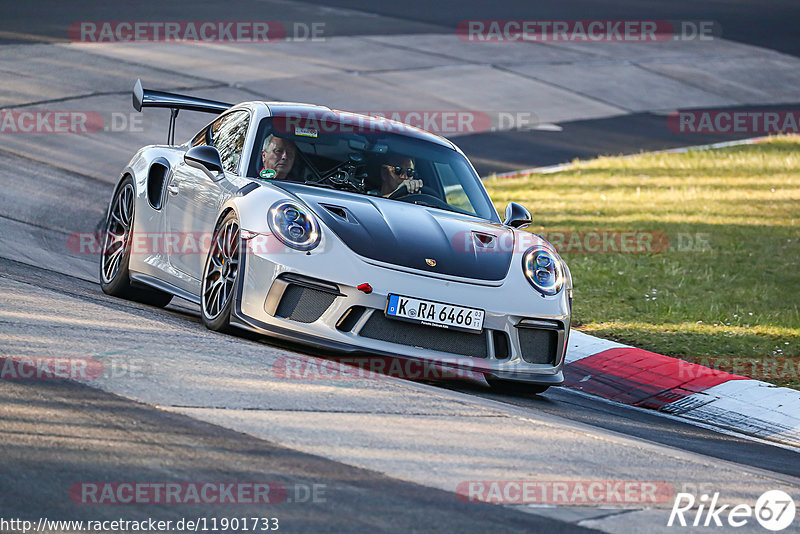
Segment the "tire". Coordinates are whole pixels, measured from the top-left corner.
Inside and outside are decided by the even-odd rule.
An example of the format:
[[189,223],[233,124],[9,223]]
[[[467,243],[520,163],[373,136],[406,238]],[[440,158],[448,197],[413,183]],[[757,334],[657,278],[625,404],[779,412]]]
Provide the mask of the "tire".
[[229,333],[234,329],[230,326],[232,304],[235,298],[236,284],[238,278],[241,244],[239,223],[235,213],[231,211],[219,222],[215,230],[210,249],[204,266],[201,289],[201,314],[202,320],[206,327],[213,331]]
[[131,231],[133,226],[135,211],[135,189],[133,180],[130,176],[126,176],[119,185],[115,193],[104,225],[103,240],[99,270],[99,278],[101,289],[109,295],[163,308],[171,301],[173,295],[157,290],[132,286],[129,271],[129,265],[131,249]]
[[513,395],[522,395],[541,394],[548,390],[550,386],[523,382],[503,380],[492,377],[486,376],[486,381],[495,392]]

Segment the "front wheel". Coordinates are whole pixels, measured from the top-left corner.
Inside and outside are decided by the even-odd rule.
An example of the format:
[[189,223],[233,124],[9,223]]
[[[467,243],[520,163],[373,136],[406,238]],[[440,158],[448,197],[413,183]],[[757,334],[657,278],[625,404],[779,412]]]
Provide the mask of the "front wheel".
[[513,395],[527,395],[544,393],[550,386],[546,385],[526,383],[522,382],[503,380],[492,377],[486,376],[486,381],[495,392]]
[[133,179],[127,175],[117,189],[112,201],[104,227],[103,247],[101,251],[99,279],[101,288],[106,294],[160,307],[166,306],[172,300],[172,295],[156,290],[131,286],[129,270],[129,264],[131,251],[132,233],[135,211],[135,191]]
[[213,238],[211,247],[204,268],[201,291],[201,310],[202,320],[206,327],[212,330],[220,332],[231,332],[230,321],[236,281],[239,270],[240,250],[240,229],[238,221],[234,212],[230,212],[218,225]]

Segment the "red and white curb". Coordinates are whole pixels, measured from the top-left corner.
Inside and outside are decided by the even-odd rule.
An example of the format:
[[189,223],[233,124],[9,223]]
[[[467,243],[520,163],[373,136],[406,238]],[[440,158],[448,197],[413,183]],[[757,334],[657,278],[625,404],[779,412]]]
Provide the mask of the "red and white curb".
[[717,427],[800,448],[800,391],[721,371],[595,337],[572,330],[564,370],[565,386],[621,403],[653,409]]

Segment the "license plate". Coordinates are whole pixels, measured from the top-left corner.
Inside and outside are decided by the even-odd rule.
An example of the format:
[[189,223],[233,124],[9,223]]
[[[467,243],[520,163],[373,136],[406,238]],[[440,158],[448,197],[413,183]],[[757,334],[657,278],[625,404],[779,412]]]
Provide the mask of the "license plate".
[[484,314],[483,310],[452,305],[444,303],[390,294],[388,299],[385,313],[387,317],[412,322],[428,326],[479,333],[482,329]]

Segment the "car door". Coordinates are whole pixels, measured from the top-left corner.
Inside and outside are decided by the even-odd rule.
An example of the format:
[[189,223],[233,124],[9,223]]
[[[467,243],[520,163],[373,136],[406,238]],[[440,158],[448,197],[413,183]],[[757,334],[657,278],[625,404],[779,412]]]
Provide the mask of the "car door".
[[215,181],[201,170],[190,166],[182,161],[176,168],[168,188],[168,197],[165,216],[167,237],[172,242],[167,248],[169,262],[173,268],[190,278],[190,284],[195,287],[185,289],[199,291],[199,282],[216,220],[221,206],[235,188],[230,182],[238,172],[250,119],[249,112],[245,110],[238,110],[221,116],[195,137],[192,144],[196,146],[207,144],[215,147],[219,151],[225,176]]

